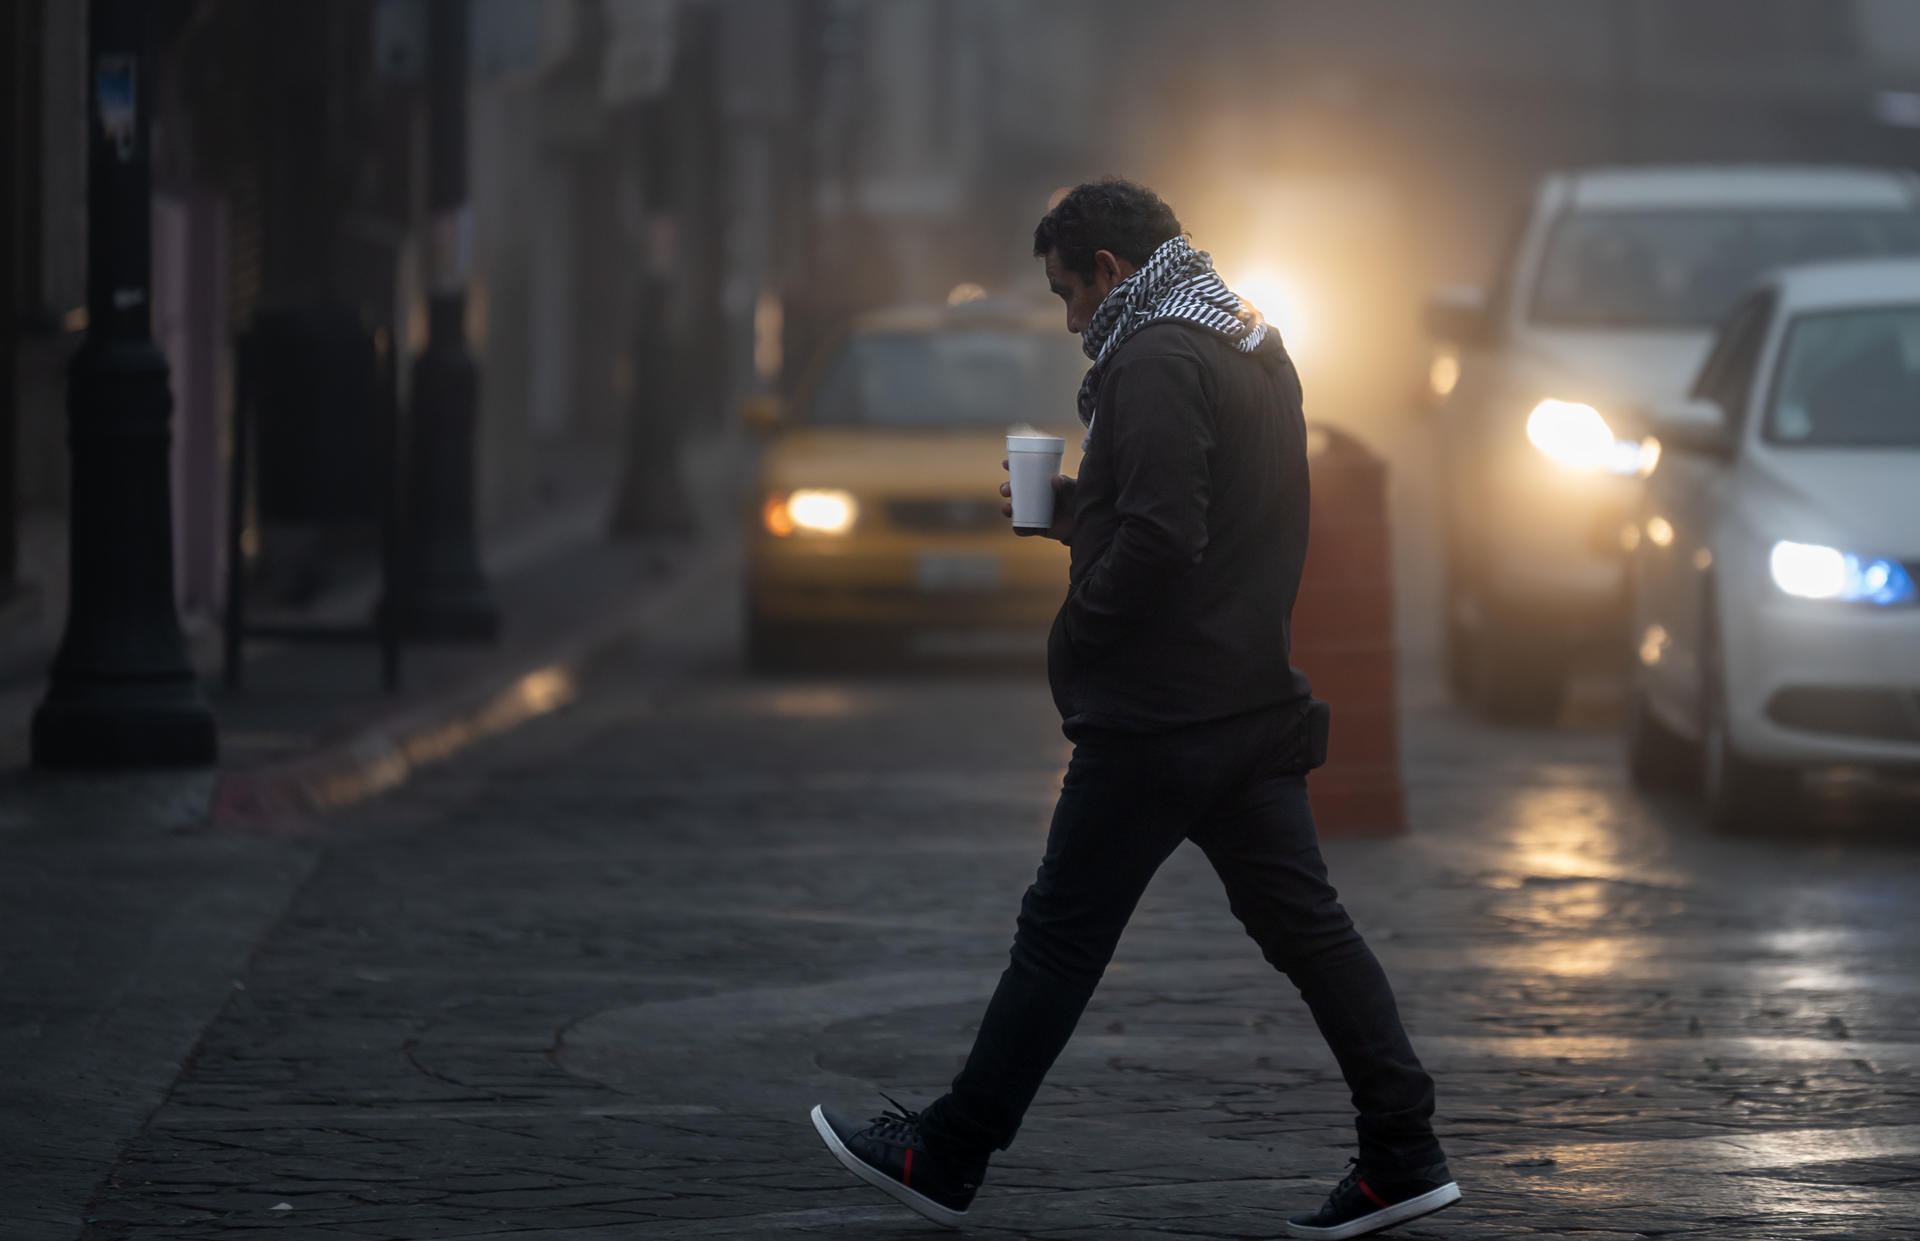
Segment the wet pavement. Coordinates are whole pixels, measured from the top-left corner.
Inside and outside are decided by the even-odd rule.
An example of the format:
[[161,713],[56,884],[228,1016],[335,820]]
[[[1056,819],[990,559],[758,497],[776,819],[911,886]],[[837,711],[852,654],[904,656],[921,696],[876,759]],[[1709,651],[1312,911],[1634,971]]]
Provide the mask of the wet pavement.
[[[242,973],[185,1071],[90,1209],[89,1237],[187,1238],[262,1227],[341,1237],[906,1238],[935,1231],[850,1179],[819,1146],[805,1113],[816,1100],[878,1112],[882,1089],[913,1105],[936,1094],[957,1067],[1002,962],[1067,754],[1041,680],[1032,670],[753,678],[738,667],[733,598],[719,589],[590,681],[577,704],[332,822],[314,870]],[[1402,1237],[1920,1238],[1920,847],[1894,809],[1867,832],[1818,815],[1784,838],[1710,836],[1684,802],[1651,802],[1630,791],[1609,729],[1499,730],[1423,705],[1406,722],[1410,835],[1326,844],[1335,883],[1396,982],[1406,1020],[1441,1089],[1439,1126],[1467,1198]],[[1351,1153],[1346,1092],[1299,999],[1238,928],[1198,851],[1183,848],[1152,886],[1097,997],[1012,1150],[997,1159],[966,1227],[979,1237],[1276,1237],[1286,1214],[1315,1205]]]

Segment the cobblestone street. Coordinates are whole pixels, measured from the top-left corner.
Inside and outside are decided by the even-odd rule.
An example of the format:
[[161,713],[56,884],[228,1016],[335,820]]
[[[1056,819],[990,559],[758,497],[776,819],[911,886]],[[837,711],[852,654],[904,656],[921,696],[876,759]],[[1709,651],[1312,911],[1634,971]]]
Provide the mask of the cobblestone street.
[[[642,649],[600,667],[578,703],[329,823],[321,860],[240,977],[185,1072],[90,1208],[89,1238],[189,1238],[264,1227],[346,1237],[909,1237],[931,1230],[847,1176],[820,1147],[805,1114],[820,1099],[877,1113],[882,1089],[915,1106],[954,1072],[1004,958],[1019,893],[1034,869],[1066,749],[1037,673],[754,679],[738,669],[730,597],[717,588]],[[1441,1130],[1467,1198],[1405,1237],[1920,1237],[1920,983],[1920,853],[1894,836],[1809,826],[1808,839],[1730,840],[1706,835],[1685,804],[1649,805],[1628,791],[1611,730],[1498,731],[1441,711],[1415,715],[1408,740],[1412,833],[1400,839],[1327,843],[1335,881],[1398,984],[1404,1013],[1441,1086]],[[1315,1204],[1351,1152],[1345,1091],[1300,1002],[1233,923],[1211,871],[1187,848],[1161,872],[1081,1027],[1012,1150],[997,1160],[966,1227],[980,1237],[1279,1236],[1285,1214]]]

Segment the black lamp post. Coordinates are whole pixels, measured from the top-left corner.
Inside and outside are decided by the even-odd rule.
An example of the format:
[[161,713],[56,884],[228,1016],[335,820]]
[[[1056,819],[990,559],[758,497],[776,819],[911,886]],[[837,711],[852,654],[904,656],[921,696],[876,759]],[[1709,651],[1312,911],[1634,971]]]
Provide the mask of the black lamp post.
[[488,641],[497,636],[500,618],[480,566],[475,535],[474,485],[479,375],[463,331],[471,257],[471,217],[467,200],[468,0],[431,0],[428,62],[431,243],[428,343],[414,364],[412,422],[408,455],[407,552],[392,601],[402,633],[422,639]]
[[70,369],[68,398],[71,465],[69,608],[64,638],[51,670],[50,687],[33,720],[32,753],[35,766],[100,768],[210,764],[217,757],[216,727],[189,662],[174,605],[169,452],[172,402],[167,361],[150,334],[150,80],[147,0],[91,0],[89,65],[88,328]]

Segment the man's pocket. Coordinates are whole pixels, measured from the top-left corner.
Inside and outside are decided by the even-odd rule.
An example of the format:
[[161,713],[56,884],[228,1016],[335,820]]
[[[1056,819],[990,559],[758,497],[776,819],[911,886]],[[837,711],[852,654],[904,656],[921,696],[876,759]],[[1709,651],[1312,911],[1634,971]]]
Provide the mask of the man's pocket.
[[1276,709],[1274,717],[1277,734],[1273,740],[1273,761],[1280,761],[1288,774],[1304,774],[1323,765],[1326,761],[1331,707],[1325,702],[1309,696]]
[[1050,691],[1057,709],[1063,720],[1076,715],[1079,709],[1076,701],[1077,659],[1067,628],[1066,610],[1064,606],[1057,614],[1049,633],[1047,644],[1047,669]]
[[1325,701],[1310,697],[1307,701],[1303,725],[1304,756],[1306,769],[1311,770],[1323,766],[1327,760],[1330,725],[1330,705]]

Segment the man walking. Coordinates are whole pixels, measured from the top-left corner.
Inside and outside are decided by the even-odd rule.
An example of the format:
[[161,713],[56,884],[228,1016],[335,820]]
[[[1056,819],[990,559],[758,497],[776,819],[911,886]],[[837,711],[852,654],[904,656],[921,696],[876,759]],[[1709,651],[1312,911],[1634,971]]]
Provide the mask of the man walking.
[[1076,186],[1038,224],[1033,248],[1091,360],[1078,407],[1088,431],[1079,479],[1058,478],[1054,536],[1072,548],[1069,592],[1049,637],[1048,678],[1073,750],[1037,877],[1023,899],[1010,960],[988,1007],[970,1056],[947,1094],[919,1113],[901,1110],[861,1123],[823,1106],[811,1114],[822,1140],[848,1170],[935,1222],[957,1226],[982,1181],[991,1151],[1007,1148],[1050,1066],[1066,1044],[1151,876],[1182,840],[1195,840],[1223,879],[1231,909],[1270,961],[1296,984],[1339,1063],[1357,1108],[1358,1158],[1318,1211],[1292,1218],[1290,1236],[1331,1240],[1362,1235],[1439,1210],[1460,1197],[1431,1128],[1434,1089],[1408,1041],[1387,979],[1326,881],[1303,778],[1323,758],[1325,711],[1289,664],[1289,626],[1308,541],[1308,476],[1299,378],[1276,332],[1226,288],[1163,201],[1143,187],[1115,179]]

